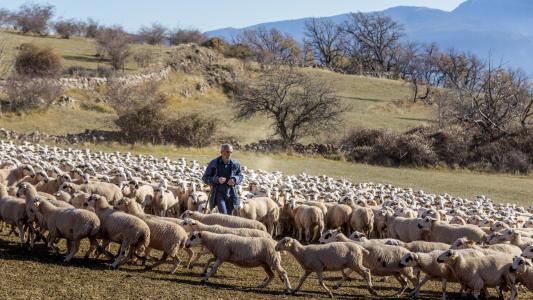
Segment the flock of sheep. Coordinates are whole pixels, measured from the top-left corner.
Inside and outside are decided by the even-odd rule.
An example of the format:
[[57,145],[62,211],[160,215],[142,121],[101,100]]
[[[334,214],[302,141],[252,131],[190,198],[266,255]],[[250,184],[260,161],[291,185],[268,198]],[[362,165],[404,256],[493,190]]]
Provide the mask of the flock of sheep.
[[[442,297],[446,298],[447,282],[458,282],[464,294],[469,293],[476,298],[489,296],[488,288],[496,288],[500,297],[509,290],[511,300],[516,298],[519,285],[533,291],[533,208],[525,208],[512,204],[498,204],[482,196],[473,201],[447,195],[437,195],[379,184],[367,183],[356,184],[323,176],[296,175],[289,176],[244,168],[245,181],[239,188],[242,205],[234,211],[234,217],[208,210],[207,189],[200,180],[204,169],[195,161],[159,159],[152,156],[95,152],[28,144],[19,145],[0,140],[0,212],[1,228],[19,236],[21,245],[31,248],[39,241],[45,242],[50,250],[58,254],[58,240],[67,239],[66,263],[78,253],[81,239],[89,239],[90,247],[84,256],[96,258],[103,254],[111,259],[113,269],[127,263],[147,264],[147,268],[154,268],[163,263],[173,263],[173,274],[181,263],[178,253],[187,253],[186,267],[192,268],[201,256],[210,255],[201,275],[205,284],[225,261],[243,267],[262,267],[267,276],[259,287],[267,287],[276,275],[283,281],[286,293],[296,293],[311,273],[316,273],[321,286],[333,298],[333,292],[323,283],[324,272],[339,271],[343,278],[334,285],[338,289],[353,271],[363,277],[371,294],[378,295],[371,281],[377,277],[393,277],[401,285],[396,295],[402,295],[411,284],[413,288],[411,295],[417,297],[422,287],[430,280],[441,281]],[[296,287],[292,288],[281,261],[283,252],[291,254],[305,271]],[[110,253],[109,243],[120,244],[119,253]],[[154,257],[151,250],[159,250],[164,254],[159,258]]]

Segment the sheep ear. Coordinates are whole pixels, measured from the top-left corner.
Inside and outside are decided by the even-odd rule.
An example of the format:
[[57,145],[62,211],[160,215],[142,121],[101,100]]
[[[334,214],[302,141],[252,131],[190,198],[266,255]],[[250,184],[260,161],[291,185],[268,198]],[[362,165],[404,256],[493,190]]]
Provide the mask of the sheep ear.
[[201,232],[198,232],[198,238],[199,238],[203,237],[201,236]]

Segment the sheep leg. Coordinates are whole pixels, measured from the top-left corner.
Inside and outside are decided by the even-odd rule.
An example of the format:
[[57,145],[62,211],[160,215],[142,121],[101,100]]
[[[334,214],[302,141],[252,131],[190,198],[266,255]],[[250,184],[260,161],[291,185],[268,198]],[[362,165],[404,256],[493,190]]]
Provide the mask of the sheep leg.
[[23,247],[25,242],[24,227],[23,229],[24,225],[23,223],[19,223],[18,225],[19,235],[20,235],[21,247]]
[[311,234],[310,233],[310,229],[311,228],[307,227],[305,229],[305,239],[308,244],[310,241]]
[[299,280],[299,282],[297,286],[292,292],[293,295],[298,292],[300,288],[303,284],[306,279],[312,272],[306,270]]
[[208,250],[203,247],[202,247],[200,251],[201,252],[196,253],[196,254],[192,260],[189,264],[189,269],[192,269],[194,264],[200,259],[200,257],[206,254],[210,253]]
[[270,267],[270,266],[266,264],[262,266],[267,276],[264,280],[258,287],[259,288],[266,288],[271,282],[274,277],[275,274],[274,273]]
[[280,278],[280,280],[284,283],[285,287],[284,293],[289,293],[291,289],[290,281],[289,281],[287,273],[283,268],[281,265],[280,261],[276,262],[276,263],[274,268]]
[[185,248],[185,250],[188,254],[188,257],[187,266],[190,270],[191,266],[192,259],[195,254],[195,253],[192,249],[188,248]]
[[[414,289],[411,293],[411,297],[415,297],[418,298],[419,294],[419,292],[422,286],[426,284],[431,278],[429,275],[426,275],[419,284],[416,285]],[[445,285],[444,281],[446,280],[444,278],[443,280],[443,285]]]
[[209,259],[205,265],[204,268],[202,275],[206,276],[205,275],[207,274],[210,264],[216,260],[216,259],[217,258],[213,257]]
[[[369,292],[372,294],[377,296],[377,294],[373,287],[372,279],[370,270],[362,265],[362,258],[360,262],[360,264],[355,266],[353,270],[355,271],[366,280]],[[343,280],[345,275],[343,272]],[[352,271],[352,269],[349,270]]]
[[393,295],[394,296],[400,297],[405,291],[407,288],[407,281],[399,274],[395,274],[397,275],[394,275],[398,282],[400,283],[401,287],[400,291]]
[[79,240],[73,240],[75,241],[71,241],[70,246],[70,251],[68,255],[64,260],[64,262],[70,262],[70,261],[78,251],[79,250],[80,242]]
[[341,286],[344,282],[345,281],[349,279],[349,275],[354,271],[351,269],[349,269],[345,271],[343,269],[342,274],[343,275],[342,277],[339,281],[334,284],[334,289],[337,289],[341,287]]
[[92,237],[89,237],[90,245],[89,249],[87,251],[84,256],[84,259],[88,259],[91,253],[92,253],[96,250],[98,246],[98,242],[97,242],[96,238]]
[[332,298],[334,297],[332,292],[331,291],[325,284],[323,280],[323,275],[322,271],[317,271],[318,280],[320,285],[321,285],[323,289],[325,289],[327,293],[328,293],[330,298]]
[[214,262],[214,263],[211,268],[211,271],[205,275],[201,282],[203,283],[207,283],[209,278],[217,272],[218,268],[222,263],[222,261],[221,260],[217,258]]
[[181,262],[182,261],[178,258],[180,257],[175,256],[173,257],[172,258],[174,262],[174,268],[171,272],[171,274],[175,274],[175,273],[177,270]]
[[165,252],[164,252],[161,258],[157,261],[151,265],[145,267],[146,270],[150,270],[156,267],[157,267],[163,263],[167,260],[168,254]]
[[[126,252],[126,248],[127,246],[125,242],[123,242],[119,250],[119,254],[111,266],[114,269],[116,269],[121,265],[127,260]],[[130,251],[131,253],[131,248]]]

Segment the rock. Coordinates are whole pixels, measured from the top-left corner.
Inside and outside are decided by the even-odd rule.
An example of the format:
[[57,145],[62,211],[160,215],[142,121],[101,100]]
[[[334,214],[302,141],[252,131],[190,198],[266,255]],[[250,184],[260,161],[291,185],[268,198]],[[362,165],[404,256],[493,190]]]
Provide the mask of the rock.
[[196,88],[200,93],[204,93],[205,92],[209,89],[210,85],[205,82],[200,82],[196,84]]
[[180,90],[180,95],[185,98],[187,98],[191,97],[191,91],[190,93],[189,89],[185,88]]

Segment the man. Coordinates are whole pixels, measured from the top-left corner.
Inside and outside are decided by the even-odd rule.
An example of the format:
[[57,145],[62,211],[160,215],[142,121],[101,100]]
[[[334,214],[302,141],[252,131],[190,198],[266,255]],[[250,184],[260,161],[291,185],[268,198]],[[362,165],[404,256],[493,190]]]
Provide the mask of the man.
[[233,148],[230,144],[222,144],[220,148],[220,156],[212,160],[208,165],[203,175],[202,180],[211,187],[209,202],[210,209],[213,209],[216,205],[220,214],[232,214],[234,209],[240,208],[240,201],[237,193],[236,186],[242,183],[243,177],[241,174],[240,164],[237,160],[231,159]]

